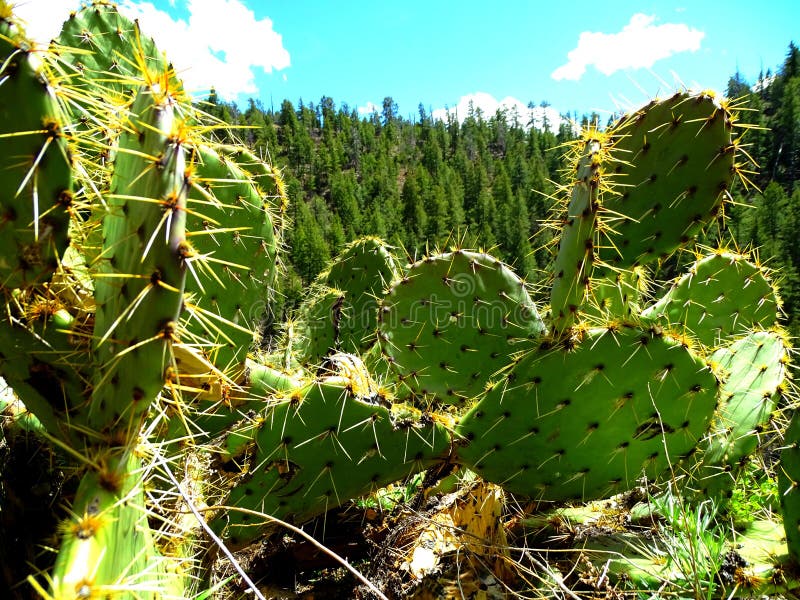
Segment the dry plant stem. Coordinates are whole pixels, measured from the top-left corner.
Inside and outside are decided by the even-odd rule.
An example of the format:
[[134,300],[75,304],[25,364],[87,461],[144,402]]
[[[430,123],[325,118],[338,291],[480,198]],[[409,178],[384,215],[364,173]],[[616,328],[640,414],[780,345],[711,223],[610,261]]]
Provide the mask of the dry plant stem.
[[[217,505],[202,509],[206,511],[219,510],[236,511],[267,519],[299,535],[323,552],[341,564],[359,580],[363,583],[381,600],[390,600],[379,589],[362,574],[350,565],[348,561],[331,550],[312,537],[311,535],[289,523],[275,517],[257,511],[231,506]],[[229,555],[221,540],[212,534],[213,539],[217,542],[224,551]],[[208,526],[203,522],[204,528]]]
[[[574,600],[581,600],[580,597],[576,595],[563,583],[563,579],[555,573],[551,571],[554,580],[562,591]],[[523,548],[523,551],[529,560],[539,568],[546,572],[549,570],[548,565],[538,560],[527,550]]]
[[[258,600],[266,600],[256,586],[224,543],[211,529],[203,518],[199,511],[194,505],[192,501],[184,491],[169,467],[163,456],[157,454],[157,459],[160,465],[164,470],[168,477],[179,493],[203,529],[226,556]],[[186,477],[190,476],[187,470]]]
[[[299,535],[341,564],[372,591],[380,600],[389,600],[379,589],[362,574],[349,564],[347,560],[332,551],[301,529],[279,519],[266,514],[241,508],[222,506],[211,506],[202,510],[209,511],[222,509],[238,511],[267,519],[280,525]],[[266,600],[257,588],[254,582],[249,578],[231,552],[224,543],[210,528],[201,514],[200,510],[193,503],[183,490],[163,457],[159,455],[157,458],[159,463],[164,469],[168,477],[176,488],[200,524],[209,536],[231,562],[237,571],[259,600]]]

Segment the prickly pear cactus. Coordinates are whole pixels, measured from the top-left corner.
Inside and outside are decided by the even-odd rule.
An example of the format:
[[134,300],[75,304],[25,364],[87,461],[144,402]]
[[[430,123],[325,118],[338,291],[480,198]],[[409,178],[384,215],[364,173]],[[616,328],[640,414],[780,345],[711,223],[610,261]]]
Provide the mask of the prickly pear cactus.
[[108,212],[102,226],[106,247],[95,280],[95,357],[101,368],[95,380],[87,424],[94,431],[136,433],[141,425],[151,403],[164,385],[168,346],[175,340],[182,303],[188,253],[185,230],[187,188],[185,147],[190,143],[183,123],[175,113],[174,91],[153,82],[141,88],[131,108],[131,115],[125,132],[121,137],[108,197]]
[[[572,180],[564,195],[548,315],[543,320],[525,282],[489,253],[459,249],[433,254],[402,268],[384,243],[374,237],[352,243],[319,279],[288,331],[281,360],[259,354],[258,331],[273,294],[287,200],[281,174],[245,149],[211,143],[205,122],[155,44],[108,2],[91,2],[72,15],[49,52],[33,52],[13,21],[7,1],[0,2],[0,178],[0,370],[49,436],[85,469],[51,579],[50,597],[86,598],[119,592],[119,598],[186,597],[195,566],[182,545],[170,543],[148,523],[159,482],[142,480],[144,455],[180,464],[213,451],[228,510],[215,515],[212,527],[234,545],[246,544],[268,529],[270,517],[301,522],[410,474],[447,462],[466,466],[510,492],[545,500],[585,499],[623,491],[643,476],[657,480],[681,460],[694,466],[695,487],[707,490],[755,447],[760,428],[787,386],[788,343],[773,329],[780,300],[762,266],[734,253],[719,250],[698,261],[646,310],[648,274],[643,268],[686,244],[719,213],[737,171],[734,114],[711,94],[679,93],[625,117],[605,132],[589,130],[574,147]],[[787,430],[782,480],[788,539],[798,554],[797,445],[797,424]],[[359,358],[339,351],[362,353],[385,385],[378,386]]]
[[322,364],[326,357],[342,350],[342,328],[352,315],[352,306],[346,303],[346,293],[341,290],[324,286],[315,286],[306,300],[300,307],[294,321],[292,331],[293,345],[292,350],[299,364],[313,369]]
[[367,494],[406,476],[422,470],[445,458],[450,446],[450,437],[445,427],[411,407],[389,406],[359,360],[351,355],[335,355],[333,369],[336,373],[278,395],[266,412],[254,418],[244,420],[226,435],[220,460],[231,465],[225,471],[238,473],[227,503],[259,513],[231,511],[217,519],[214,527],[224,531],[233,546],[253,540],[271,525],[270,517],[301,523],[343,503],[347,499]]
[[710,361],[722,382],[720,388],[720,404],[708,433],[699,446],[695,466],[687,467],[691,475],[690,486],[699,489],[703,498],[713,497],[724,499],[730,494],[736,476],[741,469],[741,463],[753,453],[780,399],[787,380],[788,349],[785,335],[778,331],[755,331],[718,350],[711,356]]
[[502,485],[507,490],[545,500],[588,499],[607,496],[629,488],[639,477],[659,478],[683,455],[689,453],[705,432],[716,403],[718,381],[706,364],[670,335],[627,326],[588,330],[577,344],[560,345],[544,344],[521,356],[507,371],[498,376],[491,390],[460,420],[455,433],[467,441],[457,452],[460,460],[486,479]]
[[775,288],[764,268],[749,261],[746,256],[725,250],[721,250],[700,258],[689,268],[687,273],[676,280],[664,296],[641,313],[644,318],[656,320],[666,326],[682,329],[705,346],[714,347],[726,342],[728,338],[756,328],[767,329],[774,325],[778,317],[780,301]]
[[399,272],[397,262],[387,245],[380,238],[366,237],[351,243],[319,278],[320,283],[328,287],[344,291],[344,303],[343,310],[345,317],[339,324],[338,343],[339,349],[344,352],[364,352],[374,343],[378,314],[378,304],[385,288],[398,278]]
[[187,227],[191,255],[187,257],[187,291],[190,295],[185,305],[188,310],[183,325],[188,335],[226,376],[237,382],[242,377],[248,352],[252,349],[274,287],[277,241],[270,203],[261,189],[234,160],[204,144],[198,148],[190,178],[192,186],[187,203]]
[[89,1],[67,16],[60,33],[51,45],[52,62],[61,74],[70,80],[69,93],[69,109],[77,122],[81,134],[80,149],[90,160],[83,163],[101,176],[101,170],[112,162],[116,152],[110,145],[119,133],[119,124],[113,118],[109,119],[109,110],[118,110],[136,94],[137,83],[143,76],[168,74],[167,86],[173,89],[180,88],[180,83],[172,68],[153,40],[141,32],[138,24],[118,12],[116,5],[105,0]]
[[133,454],[104,463],[99,471],[89,474],[82,480],[73,505],[73,515],[62,525],[63,541],[52,575],[52,593],[55,598],[73,599],[99,597],[107,594],[110,588],[119,590],[118,597],[124,597],[120,592],[131,590],[130,597],[152,600],[168,597],[178,597],[182,594],[184,574],[177,572],[154,546],[152,534],[147,519],[144,490],[141,480],[141,460]]
[[576,150],[575,165],[575,179],[566,213],[561,219],[564,223],[554,264],[554,279],[551,291],[551,310],[554,331],[560,335],[569,329],[575,322],[579,308],[586,302],[586,293],[592,273],[596,252],[594,247],[597,228],[597,216],[600,209],[601,166],[607,150],[607,138],[595,131],[589,131],[586,138]]
[[56,89],[51,83],[46,66],[31,49],[32,44],[23,36],[7,8],[0,13],[0,142],[0,156],[8,157],[0,172],[0,278],[5,291],[45,283],[58,267],[58,263],[68,244],[68,228],[73,199],[72,157],[67,141],[68,122],[63,113]]
[[598,258],[605,263],[622,268],[648,263],[672,253],[676,248],[686,245],[710,221],[718,215],[732,185],[735,163],[734,118],[729,109],[712,93],[691,94],[680,92],[665,100],[655,100],[640,110],[627,115],[611,129],[614,163],[608,165],[606,177],[610,179],[615,193],[604,195],[603,202],[601,239],[598,245]]
[[461,405],[467,400],[482,393],[485,385],[495,373],[508,364],[509,357],[518,342],[538,337],[544,330],[544,325],[523,281],[497,259],[487,254],[458,250],[451,252],[427,257],[410,266],[398,280],[394,281],[381,302],[378,335],[382,350],[402,383],[418,398],[433,397],[438,403]]

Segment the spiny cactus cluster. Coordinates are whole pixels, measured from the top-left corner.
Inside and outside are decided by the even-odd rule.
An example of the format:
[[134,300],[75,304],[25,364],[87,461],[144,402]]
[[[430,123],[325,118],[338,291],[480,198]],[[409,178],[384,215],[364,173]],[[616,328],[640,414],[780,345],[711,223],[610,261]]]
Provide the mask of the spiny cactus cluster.
[[[685,474],[686,489],[724,497],[741,462],[758,445],[758,434],[788,389],[787,340],[776,324],[780,302],[767,270],[736,251],[710,250],[654,300],[649,266],[691,244],[703,227],[721,217],[729,189],[744,170],[734,109],[710,93],[681,92],[631,113],[603,132],[590,128],[573,147],[572,181],[560,193],[561,211],[550,225],[559,228],[549,301],[488,252],[455,247],[404,264],[383,241],[372,238],[350,244],[317,282],[285,331],[279,351],[264,357],[258,350],[259,327],[275,286],[286,197],[280,174],[245,149],[213,143],[214,123],[190,102],[173,70],[150,40],[106,2],[92,2],[71,15],[49,50],[33,50],[5,1],[0,0],[0,155],[6,157],[0,173],[0,282],[4,304],[0,372],[37,419],[44,436],[84,469],[53,572],[30,582],[50,598],[159,598],[192,596],[203,576],[194,554],[204,535],[184,522],[185,504],[224,503],[232,508],[209,513],[210,527],[235,547],[262,535],[273,518],[302,522],[354,498],[444,461],[463,466],[516,494],[552,501],[599,498],[631,488],[638,480]],[[792,552],[800,554],[796,524],[800,511],[794,423],[787,433],[784,507]],[[156,506],[145,496],[144,465],[179,466],[186,489],[169,491],[159,482],[148,483],[173,502]],[[159,516],[166,525],[153,530],[147,518]]]

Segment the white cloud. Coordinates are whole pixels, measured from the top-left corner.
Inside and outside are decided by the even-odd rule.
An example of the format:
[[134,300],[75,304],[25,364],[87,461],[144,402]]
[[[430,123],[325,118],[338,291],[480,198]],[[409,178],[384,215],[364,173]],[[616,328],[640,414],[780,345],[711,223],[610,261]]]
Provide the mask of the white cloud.
[[69,17],[70,7],[74,9],[78,5],[77,0],[72,4],[64,2],[64,0],[17,0],[16,3],[12,1],[14,14],[24,22],[25,29],[27,36],[45,48],[50,40],[58,36],[65,20]]
[[[222,98],[233,99],[238,93],[257,94],[254,70],[259,68],[266,72],[287,68],[290,64],[290,56],[269,18],[257,19],[241,0],[184,0],[189,14],[188,20],[175,19],[149,2],[138,0],[120,0],[119,10],[131,19],[138,18],[144,33],[154,38],[159,49],[165,52],[182,77],[189,91],[207,92],[213,85]],[[30,36],[42,44],[57,36],[63,22],[67,18],[70,5],[62,0],[20,0],[15,12],[27,22],[27,30]]]
[[452,108],[442,108],[433,110],[432,115],[434,119],[447,120],[449,114],[455,115],[462,122],[468,115],[471,106],[473,110],[480,109],[484,120],[493,117],[498,110],[506,110],[506,118],[510,121],[516,117],[524,128],[531,124],[540,129],[544,129],[545,119],[551,131],[557,131],[561,123],[562,119],[558,111],[550,107],[543,108],[539,106],[529,109],[526,103],[510,96],[498,101],[492,95],[485,92],[475,92],[461,97],[456,106]]
[[655,62],[680,52],[690,51],[694,52],[698,50],[705,33],[682,24],[669,23],[661,25],[654,25],[655,17],[638,13],[631,17],[630,21],[619,33],[609,34],[598,32],[584,31],[580,35],[577,47],[568,53],[568,62],[555,70],[551,75],[554,80],[577,80],[581,78],[589,65],[594,65],[602,74],[609,75],[624,68],[642,68],[651,67]]
[[260,67],[266,73],[287,68],[290,64],[290,55],[283,46],[282,36],[274,31],[272,21],[268,18],[256,19],[254,13],[239,0],[187,0],[187,8],[190,14],[188,21],[173,18],[150,3],[124,0],[120,6],[122,12],[133,18],[138,18],[143,31],[154,37],[159,48],[166,52],[190,90],[206,91],[213,85],[222,97],[230,99],[239,93],[258,93],[253,70]]
[[367,102],[365,106],[358,107],[357,111],[359,115],[364,116],[372,115],[375,112],[381,113],[382,108],[371,102]]

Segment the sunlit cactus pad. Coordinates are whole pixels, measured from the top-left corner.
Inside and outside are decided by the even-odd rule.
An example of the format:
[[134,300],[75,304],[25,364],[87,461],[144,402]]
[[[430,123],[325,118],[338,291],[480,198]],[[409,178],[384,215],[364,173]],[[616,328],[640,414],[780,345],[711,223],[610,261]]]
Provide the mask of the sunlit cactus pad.
[[689,242],[719,211],[735,176],[734,162],[735,146],[732,139],[733,125],[730,112],[711,94],[677,93],[668,99],[652,102],[641,110],[628,115],[613,128],[614,145],[612,153],[617,163],[606,168],[616,193],[604,195],[605,239],[600,242],[599,255],[601,260],[622,268],[647,263],[671,253],[676,248]]
[[491,391],[466,414],[455,431],[466,439],[466,445],[458,451],[460,459],[483,477],[497,483],[509,491],[546,500],[585,499],[601,497],[628,489],[642,474],[655,480],[684,454],[689,453],[704,434],[716,402],[718,382],[704,362],[671,337],[630,327],[618,329],[591,329],[574,349],[559,347],[528,354],[501,376]]
[[676,280],[660,300],[644,311],[643,316],[685,331],[707,346],[714,347],[730,336],[743,333],[753,328],[768,328],[775,324],[780,304],[776,291],[763,268],[752,263],[744,256],[730,251],[719,251],[699,259],[689,268],[688,272]]
[[722,382],[720,388],[720,403],[706,438],[700,445],[696,457],[699,462],[698,466],[688,467],[692,475],[690,486],[699,489],[704,497],[714,496],[719,497],[729,494],[740,468],[741,461],[754,452],[786,386],[788,374],[788,351],[785,336],[776,331],[756,331],[742,337],[730,345],[719,349],[711,357],[711,363]]
[[339,329],[339,349],[344,352],[362,352],[369,348],[375,340],[375,332],[377,325],[378,305],[384,289],[399,276],[398,263],[384,242],[374,237],[367,237],[355,241],[348,246],[319,278],[320,282],[329,287],[341,290],[345,295],[345,318],[341,321]]
[[[258,511],[274,517],[300,523],[339,505],[348,499],[361,496],[433,464],[448,453],[451,438],[444,427],[430,420],[424,421],[418,411],[391,410],[380,403],[377,396],[363,395],[367,390],[354,389],[354,378],[331,377],[295,390],[254,418],[244,422],[227,435],[222,459],[236,465],[241,475],[227,502],[234,506]],[[226,528],[232,544],[242,543],[259,536],[270,521],[251,514],[231,511],[214,525],[220,529]]]
[[544,326],[522,280],[496,258],[486,254],[464,251],[457,251],[428,257],[412,265],[402,277],[393,283],[383,300],[379,316],[379,337],[382,348],[399,377],[412,392],[421,396],[434,395],[439,402],[458,404],[482,392],[486,383],[495,372],[508,364],[509,356],[519,341],[537,337],[543,332]]
[[29,43],[10,20],[0,19],[0,155],[4,161],[0,174],[0,281],[6,290],[45,282],[57,267],[59,258],[68,246],[69,207],[72,203],[72,157],[66,138],[67,121],[63,115],[53,86],[49,84],[38,56],[29,51]]

